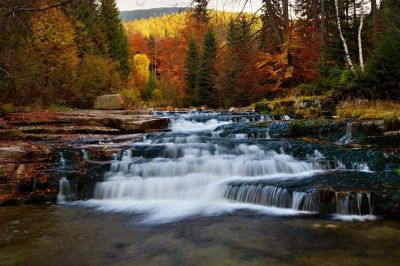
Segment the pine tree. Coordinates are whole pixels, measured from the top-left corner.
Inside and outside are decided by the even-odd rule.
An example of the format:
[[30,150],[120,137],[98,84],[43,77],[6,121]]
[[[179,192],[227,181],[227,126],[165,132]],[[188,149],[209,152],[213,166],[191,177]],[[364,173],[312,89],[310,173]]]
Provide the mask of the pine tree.
[[229,60],[226,69],[225,78],[226,82],[224,88],[223,86],[224,101],[227,106],[235,105],[235,106],[247,104],[249,96],[247,90],[252,86],[249,84],[244,88],[242,80],[250,80],[246,75],[251,63],[247,59],[251,58],[250,53],[251,55],[253,51],[249,37],[250,35],[250,26],[244,17],[239,21],[230,21],[228,28],[228,37],[227,35],[228,47],[227,53]]
[[218,104],[214,101],[218,98],[214,96],[215,90],[215,65],[217,54],[217,45],[216,41],[215,34],[210,28],[205,35],[203,53],[201,60],[201,65],[199,73],[197,82],[199,93],[199,104],[214,107]]
[[194,14],[197,19],[201,22],[207,23],[209,20],[209,15],[207,9],[208,4],[208,0],[194,0],[196,6],[195,7],[195,12]]
[[147,101],[151,99],[153,95],[153,91],[157,89],[159,86],[159,81],[157,76],[155,72],[153,71],[151,71],[149,79],[147,85],[145,89],[141,91],[141,95],[142,99]]
[[185,80],[186,84],[186,97],[189,105],[196,105],[197,92],[196,89],[196,82],[199,65],[199,56],[197,44],[194,39],[192,39],[189,44],[187,53],[186,66]]
[[100,15],[102,20],[104,24],[104,31],[109,44],[108,51],[111,58],[115,60],[119,63],[119,69],[122,75],[125,79],[128,77],[130,70],[129,62],[130,58],[130,51],[128,42],[126,34],[123,25],[119,16],[119,12],[117,8],[115,0],[101,0],[100,11]]
[[76,35],[75,38],[78,48],[79,55],[82,59],[86,53],[101,55],[107,57],[107,43],[105,34],[102,31],[104,27],[99,15],[97,1],[95,0],[90,0],[84,1],[78,0],[74,0],[68,5],[64,7],[64,11],[69,18],[69,19],[74,26]]

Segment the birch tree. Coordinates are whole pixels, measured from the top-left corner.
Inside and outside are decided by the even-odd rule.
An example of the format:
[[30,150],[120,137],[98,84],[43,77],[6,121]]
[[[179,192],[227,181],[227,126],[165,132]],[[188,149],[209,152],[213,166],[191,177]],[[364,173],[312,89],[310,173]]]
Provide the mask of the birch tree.
[[355,75],[356,75],[356,72],[351,59],[348,48],[347,42],[343,35],[341,24],[340,14],[339,9],[339,0],[335,0],[336,15],[337,21],[337,25],[339,33],[340,38],[342,42],[345,54],[345,58],[350,68],[351,72]]
[[360,23],[358,31],[358,39],[359,57],[359,62],[362,73],[364,70],[364,61],[363,54],[362,37],[362,33],[364,22],[364,0],[361,0],[360,5]]

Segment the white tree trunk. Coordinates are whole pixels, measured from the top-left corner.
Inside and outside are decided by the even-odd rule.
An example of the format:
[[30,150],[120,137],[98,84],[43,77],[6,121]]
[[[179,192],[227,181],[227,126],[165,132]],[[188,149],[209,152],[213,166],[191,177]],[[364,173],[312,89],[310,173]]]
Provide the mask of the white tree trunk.
[[361,70],[362,71],[364,71],[364,63],[363,54],[362,37],[362,33],[364,21],[364,0],[361,0],[360,15],[360,23],[358,33],[358,38],[359,56],[359,62]]
[[356,75],[356,72],[353,65],[349,52],[346,40],[343,35],[341,25],[340,14],[339,9],[339,5],[338,0],[335,0],[336,14],[337,21],[337,25],[340,37],[342,41],[345,53],[345,57],[348,64],[353,74]]

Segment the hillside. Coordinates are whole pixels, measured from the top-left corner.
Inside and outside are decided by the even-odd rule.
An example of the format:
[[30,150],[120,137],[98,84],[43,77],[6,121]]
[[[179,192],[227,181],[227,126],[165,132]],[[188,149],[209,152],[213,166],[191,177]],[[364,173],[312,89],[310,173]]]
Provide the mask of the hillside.
[[120,15],[123,21],[129,21],[141,19],[145,19],[155,17],[160,17],[169,14],[176,13],[182,10],[182,8],[177,7],[173,7],[169,8],[167,7],[165,8],[144,9],[137,10],[125,11],[120,11]]

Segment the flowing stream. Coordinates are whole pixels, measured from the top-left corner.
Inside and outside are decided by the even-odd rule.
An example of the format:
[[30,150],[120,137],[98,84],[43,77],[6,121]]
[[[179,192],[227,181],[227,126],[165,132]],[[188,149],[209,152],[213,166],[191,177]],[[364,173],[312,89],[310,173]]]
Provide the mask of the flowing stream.
[[[272,215],[304,215],[318,213],[325,203],[323,198],[328,192],[318,189],[296,190],[278,184],[284,181],[300,181],[335,172],[361,171],[370,172],[368,164],[353,163],[348,170],[341,161],[328,160],[317,148],[302,158],[295,157],[287,143],[272,141],[268,129],[264,130],[265,136],[262,140],[259,135],[254,135],[256,142],[246,134],[235,134],[233,139],[221,137],[224,129],[253,121],[270,121],[275,118],[253,115],[232,117],[216,113],[187,113],[170,116],[172,131],[150,135],[142,142],[135,143],[133,147],[114,160],[104,180],[96,184],[92,199],[77,204],[93,207],[106,212],[134,212],[144,214],[143,222],[154,223],[170,222],[192,216],[213,216],[245,209]],[[374,219],[370,192],[366,191],[331,192],[332,197],[327,205],[334,205],[330,214],[342,219],[369,220]],[[283,125],[291,117],[285,116],[276,122]]]
[[[143,139],[134,136],[135,142],[125,135],[110,139],[93,139],[71,143],[70,149],[60,149],[59,162],[54,165],[54,185],[58,190],[58,205],[39,205],[4,207],[0,209],[0,265],[180,265],[238,265],[399,265],[400,227],[398,221],[383,218],[388,211],[396,211],[399,179],[394,169],[399,167],[398,160],[385,151],[355,149],[347,145],[353,137],[348,125],[331,143],[320,143],[284,138],[294,118],[289,116],[277,117],[247,113],[234,115],[230,114],[200,112],[196,113],[159,113],[171,119],[170,131],[143,135]],[[93,148],[119,147],[123,150],[97,154]]]

